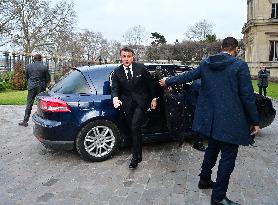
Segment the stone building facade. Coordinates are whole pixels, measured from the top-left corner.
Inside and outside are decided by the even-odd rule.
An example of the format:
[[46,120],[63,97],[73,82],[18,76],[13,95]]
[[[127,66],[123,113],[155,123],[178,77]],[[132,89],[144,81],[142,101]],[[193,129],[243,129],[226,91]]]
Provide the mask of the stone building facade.
[[278,80],[278,0],[247,0],[247,24],[246,22],[241,32],[244,34],[243,40],[245,47],[245,61],[249,64],[251,75],[256,76],[261,66],[265,66],[270,71],[270,75],[273,80]]

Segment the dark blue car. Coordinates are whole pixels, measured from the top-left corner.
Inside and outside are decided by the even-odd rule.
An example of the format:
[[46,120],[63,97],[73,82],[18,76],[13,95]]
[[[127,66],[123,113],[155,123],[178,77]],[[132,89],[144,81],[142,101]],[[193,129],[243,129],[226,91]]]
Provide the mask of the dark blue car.
[[[93,161],[102,161],[112,156],[119,147],[130,143],[129,131],[122,111],[114,108],[112,102],[110,92],[111,92],[110,81],[113,71],[118,65],[113,65],[86,66],[74,69],[47,91],[42,93],[37,96],[37,110],[32,119],[35,123],[34,130],[34,135],[45,147],[55,149],[76,149],[83,159]],[[193,111],[190,107],[187,99],[192,99],[196,98],[190,90],[191,84],[174,87],[171,91],[162,89],[158,83],[158,79],[161,73],[157,72],[158,70],[163,71],[165,75],[171,75],[188,70],[187,66],[152,64],[146,64],[147,68],[153,77],[153,84],[155,88],[156,94],[159,97],[157,109],[154,110],[148,109],[146,121],[143,127],[144,140],[162,140],[172,138],[169,134],[175,132],[182,137],[192,133],[190,128],[192,121]],[[260,110],[262,127],[268,126],[274,119],[276,113],[269,99],[256,96],[259,98],[257,106]],[[179,119],[183,120],[181,124]],[[177,130],[176,127],[182,128]]]

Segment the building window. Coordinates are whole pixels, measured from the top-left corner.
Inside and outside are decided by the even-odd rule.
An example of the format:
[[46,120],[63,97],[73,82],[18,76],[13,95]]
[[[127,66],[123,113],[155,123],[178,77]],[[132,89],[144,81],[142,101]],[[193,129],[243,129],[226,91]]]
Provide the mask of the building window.
[[273,3],[272,6],[271,18],[276,18],[277,20],[278,16],[278,3]]
[[277,61],[278,53],[278,41],[270,41],[270,50],[269,61]]

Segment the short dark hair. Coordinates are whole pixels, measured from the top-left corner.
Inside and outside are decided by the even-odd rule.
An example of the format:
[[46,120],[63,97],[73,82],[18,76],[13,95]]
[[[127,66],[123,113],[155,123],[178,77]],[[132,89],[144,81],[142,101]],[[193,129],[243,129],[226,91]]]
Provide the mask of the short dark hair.
[[235,38],[231,37],[227,37],[223,40],[222,45],[222,49],[226,51],[231,51],[237,48],[235,47],[238,47],[238,42]]
[[33,60],[36,61],[41,61],[42,59],[42,58],[41,54],[36,54],[35,56],[34,54]]
[[120,55],[122,51],[129,52],[131,52],[134,56],[135,54],[133,50],[134,49],[129,48],[131,47],[126,46],[122,48],[121,47],[120,53]]

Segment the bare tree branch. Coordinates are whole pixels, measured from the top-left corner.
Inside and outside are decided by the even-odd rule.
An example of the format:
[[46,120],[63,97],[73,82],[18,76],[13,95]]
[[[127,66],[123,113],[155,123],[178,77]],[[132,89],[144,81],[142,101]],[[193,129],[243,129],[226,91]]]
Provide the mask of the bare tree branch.
[[139,25],[138,26],[134,26],[128,29],[123,35],[123,41],[128,45],[133,48],[135,53],[137,57],[137,59],[140,59],[142,57],[143,53],[144,50],[141,48],[145,46],[143,46],[146,42],[147,38],[147,34],[146,30],[143,26]]
[[202,41],[200,40],[205,40],[207,35],[212,35],[213,29],[213,24],[208,22],[205,18],[203,21],[200,21],[196,23],[192,26],[188,28],[184,35],[189,39],[192,40],[197,40]]
[[[13,44],[20,46],[25,53],[30,54],[36,49],[42,48],[43,46],[47,45],[51,42],[55,42],[59,38],[67,33],[72,31],[76,21],[76,15],[73,9],[73,3],[69,3],[65,0],[60,2],[56,4],[54,8],[51,8],[49,2],[44,0],[10,0],[8,9],[3,10],[3,14],[0,14],[2,20],[5,16],[7,20],[9,16],[9,25],[13,25],[9,28],[10,32],[5,31],[4,34],[11,39]],[[1,0],[2,2],[7,1],[5,0]]]

